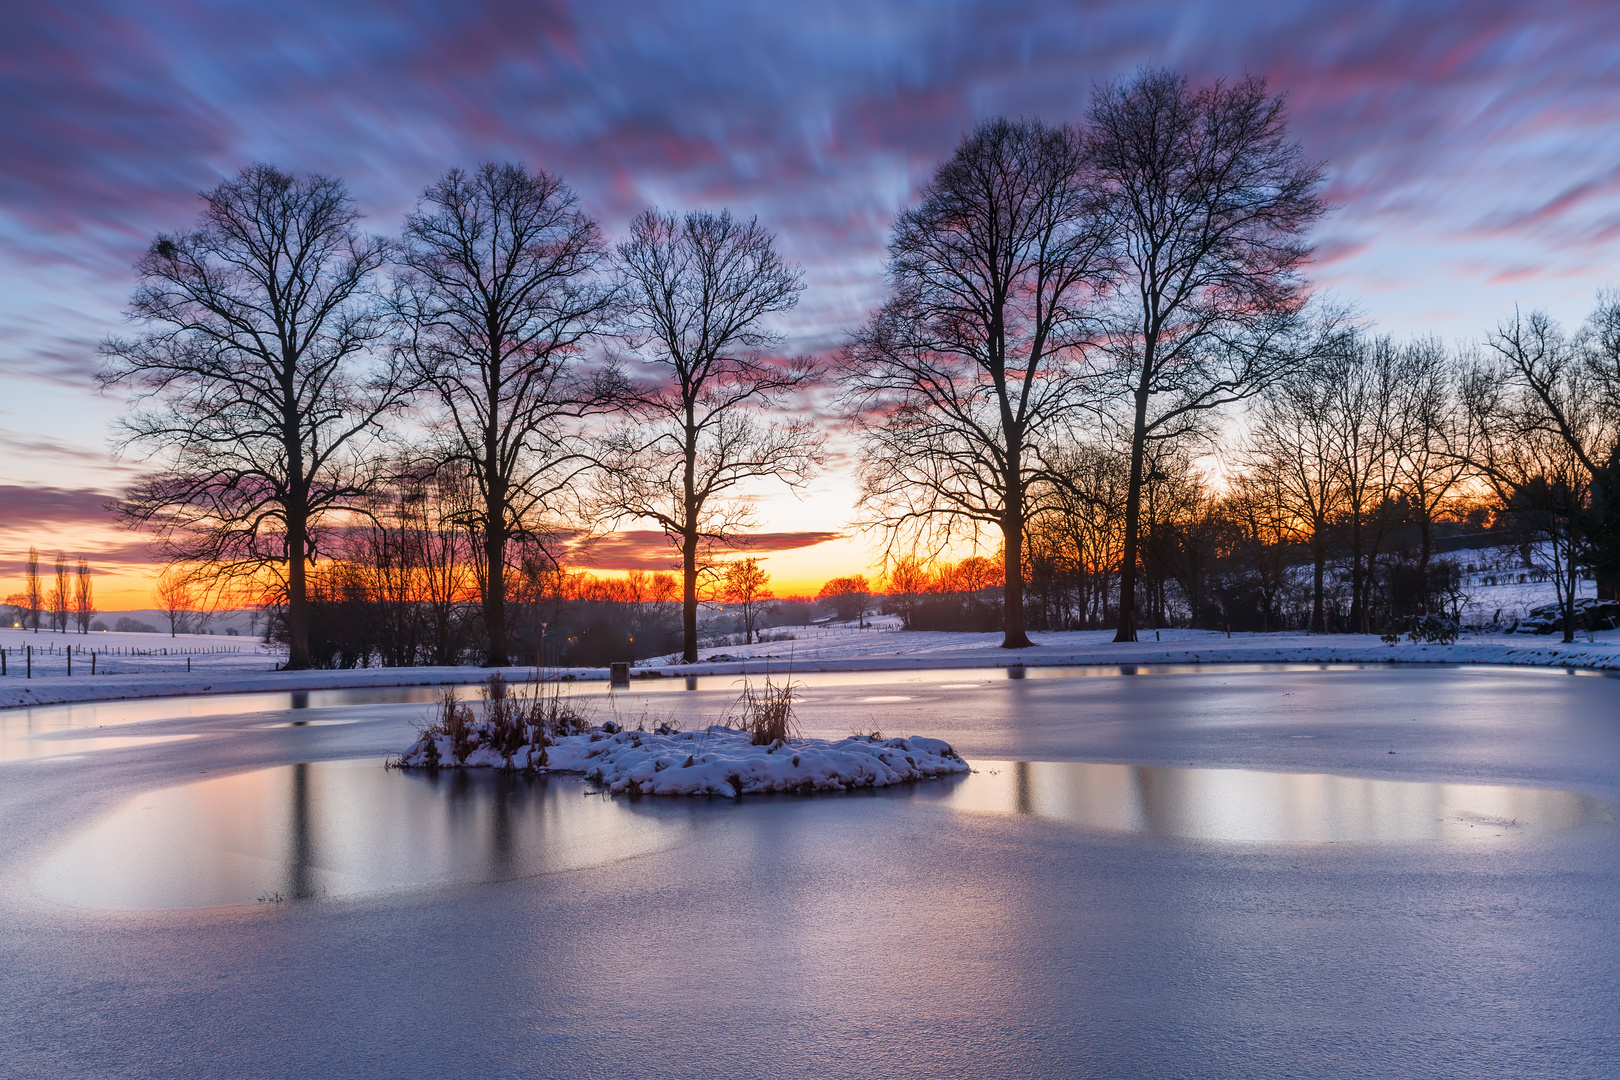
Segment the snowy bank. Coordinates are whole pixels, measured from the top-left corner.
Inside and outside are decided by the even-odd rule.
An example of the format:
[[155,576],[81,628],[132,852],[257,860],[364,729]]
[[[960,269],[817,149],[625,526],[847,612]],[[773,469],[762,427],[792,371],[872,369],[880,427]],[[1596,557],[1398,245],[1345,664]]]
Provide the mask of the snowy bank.
[[971,771],[967,763],[944,741],[921,737],[886,739],[878,735],[856,735],[837,741],[810,738],[754,745],[748,732],[718,725],[690,732],[617,730],[612,724],[581,734],[556,737],[547,747],[525,743],[509,753],[494,745],[486,724],[473,724],[460,760],[451,734],[428,735],[412,746],[395,764],[404,768],[473,767],[577,773],[615,793],[662,795],[716,795],[735,799],[745,794],[831,791],[890,786]]
[[[636,679],[752,673],[762,670],[804,673],[1026,667],[1103,667],[1233,663],[1250,664],[1477,664],[1620,670],[1620,631],[1604,631],[1566,646],[1551,635],[1469,635],[1450,645],[1412,643],[1384,644],[1377,635],[1280,633],[1226,633],[1192,630],[1144,631],[1140,643],[1115,644],[1112,631],[1035,632],[1031,649],[1001,650],[999,633],[953,633],[835,627],[818,628],[795,639],[702,650],[697,664],[642,660],[633,673]],[[14,664],[0,681],[0,707],[192,695],[389,687],[464,685],[483,680],[490,669],[458,666],[275,671],[279,657],[266,653],[111,658],[132,670],[98,669],[95,675],[76,657],[70,677],[60,656],[36,654],[32,680]],[[547,669],[548,678],[607,681],[606,668]],[[505,668],[507,680],[518,684],[533,675],[531,667]]]

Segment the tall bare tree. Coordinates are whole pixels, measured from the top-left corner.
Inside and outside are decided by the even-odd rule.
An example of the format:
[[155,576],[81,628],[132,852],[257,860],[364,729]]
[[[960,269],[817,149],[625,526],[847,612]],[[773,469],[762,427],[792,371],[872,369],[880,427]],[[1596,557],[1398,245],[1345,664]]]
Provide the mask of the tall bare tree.
[[789,405],[791,396],[819,375],[818,365],[807,359],[783,360],[762,355],[782,339],[764,324],[767,317],[793,308],[802,289],[800,270],[781,259],[771,233],[755,220],[739,221],[726,211],[666,215],[650,209],[637,216],[616,254],[624,286],[622,332],[656,382],[635,394],[636,422],[613,434],[605,449],[599,489],[608,512],[656,521],[682,558],[684,659],[696,661],[700,553],[706,546],[735,544],[754,518],[743,496],[750,481],[775,478],[795,488],[806,481],[820,464],[822,439],[808,420],[785,418],[769,423],[758,414],[766,408]]
[[171,561],[189,563],[223,580],[250,581],[285,602],[290,668],[310,666],[307,572],[324,518],[354,507],[369,485],[369,447],[387,416],[402,405],[411,386],[393,360],[375,349],[382,329],[371,281],[388,254],[387,242],[357,229],[359,213],[342,181],[324,175],[295,176],[260,163],[201,195],[206,205],[194,229],[159,236],[135,267],[140,280],[127,315],[144,329],[139,336],[106,341],[102,384],[132,388],[138,405],[122,423],[124,446],[144,450],[157,462],[155,471],[128,491],[120,509],[127,523],[157,532]]
[[1461,453],[1462,431],[1456,391],[1458,368],[1441,341],[1430,337],[1409,343],[1402,351],[1396,389],[1394,437],[1401,489],[1420,530],[1418,572],[1426,592],[1433,550],[1435,523],[1455,505],[1469,466]]
[[1259,499],[1278,509],[1277,526],[1284,536],[1307,544],[1313,566],[1312,605],[1309,628],[1314,633],[1326,633],[1325,588],[1330,524],[1339,516],[1344,498],[1338,451],[1340,417],[1335,410],[1335,386],[1344,366],[1333,355],[1303,367],[1271,386],[1252,408],[1247,443],[1243,455],[1249,487]]
[[72,589],[69,565],[65,554],[59,551],[56,557],[54,567],[54,582],[48,593],[48,600],[52,629],[65,633],[69,628],[72,607]]
[[1024,532],[1057,478],[1050,465],[1053,448],[1069,431],[1077,412],[1093,400],[1090,356],[1102,334],[1096,303],[1112,272],[1111,245],[1087,176],[1081,132],[1069,126],[1049,127],[1036,120],[995,119],[979,126],[938,169],[917,205],[898,216],[890,243],[890,298],[843,351],[841,361],[847,411],[864,423],[861,506],[871,524],[913,549],[921,536],[944,549],[960,531],[975,541],[986,527],[999,532],[1005,569],[1002,648],[1027,648],[1023,603]]
[[30,545],[25,566],[25,587],[23,595],[26,611],[26,622],[31,622],[33,630],[37,634],[39,630],[44,602],[44,596],[41,581],[39,555],[36,547]]
[[1350,558],[1351,586],[1350,622],[1354,631],[1365,633],[1372,631],[1372,596],[1378,557],[1394,520],[1394,497],[1398,494],[1400,455],[1398,410],[1402,369],[1400,352],[1391,338],[1351,334],[1340,337],[1330,366],[1329,413],[1334,423],[1334,462],[1341,498],[1338,516],[1329,523],[1339,532]]
[[92,619],[96,613],[94,602],[93,577],[88,561],[81,557],[77,562],[74,586],[74,615],[77,627],[81,634],[89,634]]
[[1194,432],[1210,411],[1251,395],[1299,363],[1294,351],[1281,343],[1306,298],[1300,271],[1312,251],[1303,234],[1324,212],[1321,166],[1304,160],[1298,144],[1288,141],[1285,102],[1256,77],[1194,89],[1183,76],[1163,71],[1144,71],[1132,79],[1097,88],[1090,112],[1090,162],[1107,199],[1124,269],[1112,342],[1117,353],[1117,389],[1126,407],[1131,459],[1116,641],[1136,641],[1137,609],[1135,596],[1145,455],[1148,442],[1177,439]]
[[409,357],[437,400],[448,460],[461,465],[480,499],[470,527],[482,544],[482,607],[487,639],[486,665],[505,665],[510,654],[507,612],[509,544],[530,534],[538,518],[554,511],[591,460],[569,423],[615,402],[619,384],[610,370],[583,376],[576,362],[583,344],[603,327],[615,292],[597,271],[608,253],[596,224],[578,208],[575,194],[555,175],[518,164],[485,164],[472,174],[454,168],[424,192],[415,211],[406,218],[401,260],[407,269],[396,297]]

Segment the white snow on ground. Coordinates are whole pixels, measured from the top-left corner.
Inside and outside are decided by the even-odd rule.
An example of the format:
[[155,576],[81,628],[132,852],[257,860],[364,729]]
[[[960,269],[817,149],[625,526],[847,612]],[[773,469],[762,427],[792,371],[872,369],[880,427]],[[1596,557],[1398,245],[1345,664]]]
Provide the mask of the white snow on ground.
[[[863,630],[849,626],[794,630],[796,639],[701,650],[696,666],[645,660],[635,670],[636,677],[726,674],[769,669],[773,672],[896,670],[1030,666],[1156,665],[1195,663],[1417,663],[1522,665],[1620,670],[1620,631],[1601,632],[1564,646],[1557,636],[1488,634],[1466,635],[1453,645],[1385,644],[1375,635],[1246,634],[1180,630],[1143,631],[1137,644],[1115,644],[1111,631],[1036,632],[1032,649],[1002,650],[998,633],[912,632],[880,626]],[[361,687],[462,684],[480,681],[490,672],[474,667],[373,668],[350,670],[284,672],[274,670],[282,657],[256,641],[205,636],[154,639],[153,635],[52,635],[0,629],[0,645],[8,649],[7,676],[0,679],[0,707],[149,697]],[[17,664],[22,644],[104,643],[117,648],[121,638],[136,639],[135,648],[169,648],[169,656],[99,656],[94,677],[85,658],[74,655],[72,676],[65,674],[65,655],[36,652],[33,679],[26,679]],[[546,675],[601,680],[608,676],[604,668],[549,669]],[[190,674],[176,649],[204,649],[223,645],[243,651],[192,654]],[[533,669],[516,666],[505,671],[511,682],[530,678]]]
[[[748,731],[712,725],[700,731],[661,733],[595,728],[585,734],[562,736],[540,752],[524,746],[508,757],[485,745],[473,749],[459,766],[579,773],[615,793],[666,795],[716,795],[735,798],[747,793],[830,791],[887,786],[969,771],[969,765],[944,741],[921,737],[885,739],[874,735],[855,735],[835,742],[823,739],[795,739],[763,746],[753,745]],[[453,763],[451,736],[442,735],[415,743],[396,763],[404,768],[422,768]]]

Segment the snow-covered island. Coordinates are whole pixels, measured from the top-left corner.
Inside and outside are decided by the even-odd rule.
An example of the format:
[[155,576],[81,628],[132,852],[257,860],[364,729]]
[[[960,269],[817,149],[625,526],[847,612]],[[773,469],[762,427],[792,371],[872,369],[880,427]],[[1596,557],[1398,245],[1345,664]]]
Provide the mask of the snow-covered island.
[[502,746],[485,722],[475,722],[459,746],[451,733],[426,734],[394,763],[401,768],[484,767],[522,771],[576,773],[614,793],[658,795],[706,795],[736,798],[748,793],[838,791],[909,783],[971,771],[967,763],[944,741],[925,737],[885,738],[880,735],[854,735],[838,741],[809,738],[781,740],[758,746],[748,731],[716,725],[699,730],[651,732],[619,729],[612,722],[579,734],[560,736],[541,746],[531,733],[514,751]]
[[833,791],[891,786],[971,771],[967,763],[945,741],[923,737],[887,738],[878,733],[855,734],[838,741],[796,737],[792,726],[793,687],[766,680],[761,688],[747,683],[732,715],[739,726],[719,724],[684,732],[665,722],[651,730],[628,729],[612,721],[591,727],[554,686],[551,690],[512,688],[498,672],[485,681],[478,711],[449,692],[441,699],[436,719],[420,731],[418,740],[390,765],[401,769],[484,768],[515,771],[576,773],[616,794],[739,796],[746,794]]

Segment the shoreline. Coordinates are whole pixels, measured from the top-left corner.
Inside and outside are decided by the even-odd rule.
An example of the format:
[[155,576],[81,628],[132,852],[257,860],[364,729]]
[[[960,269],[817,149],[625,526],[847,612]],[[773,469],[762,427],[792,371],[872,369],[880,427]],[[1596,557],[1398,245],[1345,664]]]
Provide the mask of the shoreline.
[[[1183,666],[1333,664],[1375,665],[1396,664],[1476,665],[1620,672],[1620,631],[1604,632],[1592,641],[1572,643],[1499,636],[1466,638],[1450,645],[1403,643],[1388,645],[1371,635],[1237,634],[1230,638],[1217,631],[1161,631],[1164,640],[1119,644],[1100,639],[1109,631],[1078,631],[1038,634],[1035,647],[1004,651],[995,643],[1000,634],[944,634],[898,631],[863,636],[832,648],[780,651],[785,641],[707,650],[712,655],[692,665],[643,661],[632,669],[632,681],[739,674],[939,670],[975,668],[1087,668]],[[28,680],[13,674],[0,681],[0,708],[173,697],[359,688],[464,685],[480,682],[496,669],[467,666],[285,671],[248,669],[245,663],[197,664],[195,671],[42,675]],[[547,677],[580,682],[606,682],[607,667],[546,668]],[[535,668],[518,664],[500,670],[512,681],[529,681]],[[259,654],[250,659],[268,662],[272,657]]]

